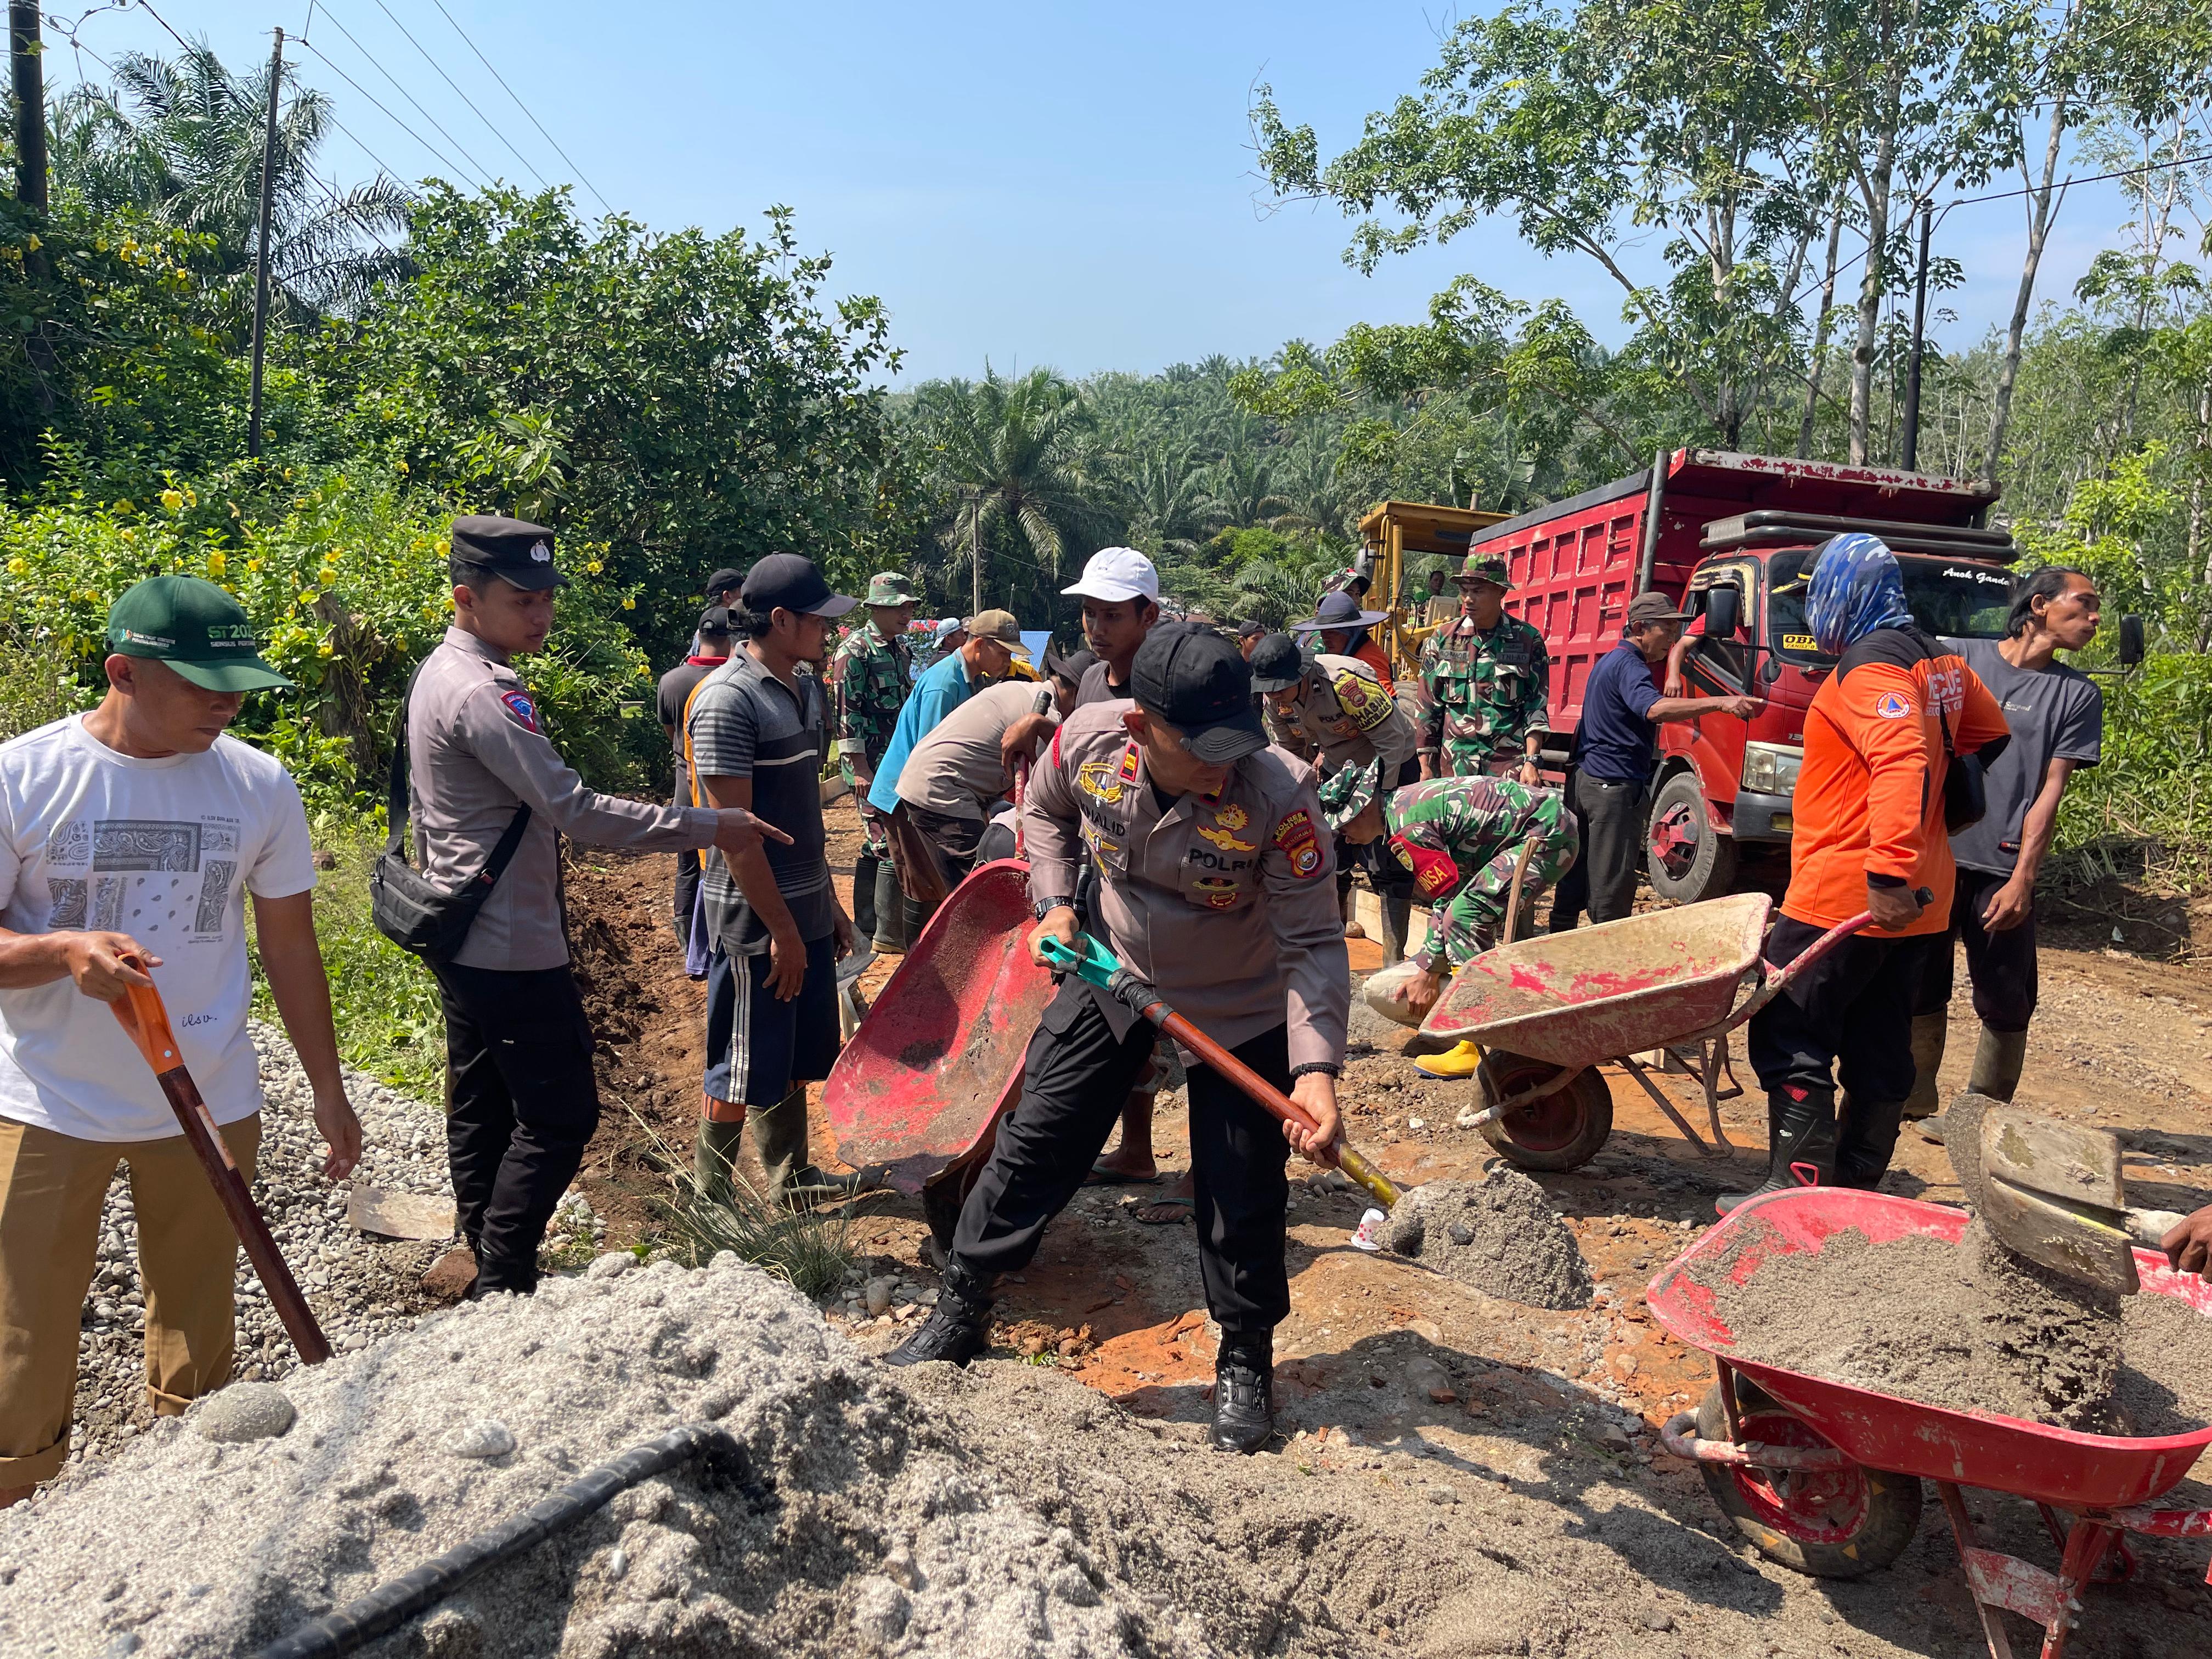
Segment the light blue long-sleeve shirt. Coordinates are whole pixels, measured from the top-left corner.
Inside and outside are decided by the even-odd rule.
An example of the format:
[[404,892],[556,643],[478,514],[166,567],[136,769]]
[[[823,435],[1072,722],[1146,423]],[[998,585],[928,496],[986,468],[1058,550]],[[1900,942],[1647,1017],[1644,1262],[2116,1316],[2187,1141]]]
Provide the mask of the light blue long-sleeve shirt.
[[956,651],[926,671],[901,708],[889,744],[878,765],[867,798],[870,805],[888,815],[896,808],[898,777],[915,744],[973,694],[975,688],[968,677],[964,659]]

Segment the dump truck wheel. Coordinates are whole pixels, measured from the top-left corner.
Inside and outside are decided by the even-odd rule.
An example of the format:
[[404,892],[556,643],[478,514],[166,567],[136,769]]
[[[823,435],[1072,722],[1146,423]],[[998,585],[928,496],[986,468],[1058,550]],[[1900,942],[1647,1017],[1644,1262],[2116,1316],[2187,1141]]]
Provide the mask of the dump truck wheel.
[[[1508,1162],[1522,1170],[1553,1172],[1572,1170],[1587,1163],[1605,1144],[1613,1126],[1613,1105],[1609,1091],[1595,1069],[1586,1069],[1565,1088],[1515,1109],[1500,1120],[1482,1125],[1480,1133]],[[1531,1086],[1557,1070],[1547,1062],[1499,1051],[1489,1051],[1477,1073],[1483,1108]]]
[[1666,779],[1656,793],[1647,823],[1647,876],[1656,896],[1675,903],[1693,903],[1727,894],[1732,889],[1736,872],[1736,846],[1733,837],[1712,827],[1696,773],[1684,769]]
[[[1769,1559],[1803,1574],[1830,1578],[1855,1578],[1888,1567],[1905,1552],[1917,1531],[1923,1499],[1918,1478],[1874,1470],[1854,1463],[1839,1471],[1808,1473],[1765,1470],[1702,1462],[1699,1469],[1713,1500],[1745,1538]],[[1826,1447],[1831,1443],[1791,1412],[1739,1378],[1738,1397],[1744,1440],[1780,1446]],[[1717,1384],[1698,1407],[1697,1432],[1701,1439],[1726,1440],[1730,1437]]]

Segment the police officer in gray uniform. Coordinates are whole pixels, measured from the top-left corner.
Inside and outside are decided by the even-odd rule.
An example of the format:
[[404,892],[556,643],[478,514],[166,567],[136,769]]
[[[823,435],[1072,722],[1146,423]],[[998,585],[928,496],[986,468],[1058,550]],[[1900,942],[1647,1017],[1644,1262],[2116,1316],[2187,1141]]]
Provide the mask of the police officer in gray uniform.
[[473,1295],[534,1291],[543,1232],[599,1121],[592,1033],[569,966],[560,883],[559,836],[604,847],[744,853],[759,843],[763,829],[750,812],[647,804],[589,790],[550,743],[537,702],[509,663],[541,647],[551,626],[558,573],[551,530],[512,519],[468,515],[452,526],[454,623],[416,675],[406,713],[411,808],[423,874],[449,892],[476,878],[518,811],[530,813],[519,843],[452,961],[434,962],[447,1031],[448,1152],[460,1226],[478,1264]]

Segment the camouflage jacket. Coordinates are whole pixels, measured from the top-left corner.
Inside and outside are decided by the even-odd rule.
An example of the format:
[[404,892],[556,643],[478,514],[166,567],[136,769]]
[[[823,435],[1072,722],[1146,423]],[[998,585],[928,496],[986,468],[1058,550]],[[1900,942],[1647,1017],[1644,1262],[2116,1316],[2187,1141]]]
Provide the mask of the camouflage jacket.
[[1530,730],[1542,728],[1547,713],[1548,656],[1540,635],[1529,623],[1508,615],[1486,633],[1470,632],[1459,623],[1429,638],[1421,653],[1421,680],[1433,703],[1420,733],[1420,753],[1437,756],[1439,776],[1477,775],[1492,758],[1518,759]]
[[1523,906],[1556,882],[1576,860],[1579,838],[1560,792],[1490,776],[1428,780],[1389,793],[1382,805],[1389,848],[1401,863],[1413,872],[1417,896],[1431,906],[1430,942],[1420,953],[1426,961],[1458,965],[1486,948],[1504,908],[1521,850],[1533,836],[1539,842],[1522,880]]
[[854,629],[838,648],[830,665],[830,678],[836,690],[836,731],[840,757],[862,780],[871,778],[890,741],[900,710],[912,688],[908,647],[903,640],[886,641],[871,622]]

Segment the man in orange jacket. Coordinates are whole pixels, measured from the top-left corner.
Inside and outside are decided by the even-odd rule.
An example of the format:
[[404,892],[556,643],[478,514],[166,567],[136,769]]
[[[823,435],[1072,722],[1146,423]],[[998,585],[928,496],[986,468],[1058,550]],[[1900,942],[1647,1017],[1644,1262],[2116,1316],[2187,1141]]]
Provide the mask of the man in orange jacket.
[[1887,1167],[1915,1072],[1909,1042],[1911,1002],[1926,951],[1946,946],[1955,873],[1946,827],[1945,780],[1952,757],[1993,758],[2009,737],[2001,708],[1964,660],[1914,623],[1893,553],[1876,537],[1854,532],[1831,538],[1813,567],[1806,615],[1820,649],[1840,659],[1807,711],[1803,759],[1795,793],[1792,878],[1764,953],[1770,964],[1785,966],[1831,928],[1869,910],[1873,924],[1830,952],[1752,1019],[1748,1054],[1768,1097],[1770,1170],[1753,1194],[1724,1195],[1717,1205],[1723,1214],[1747,1199],[1806,1180],[1873,1189]]

